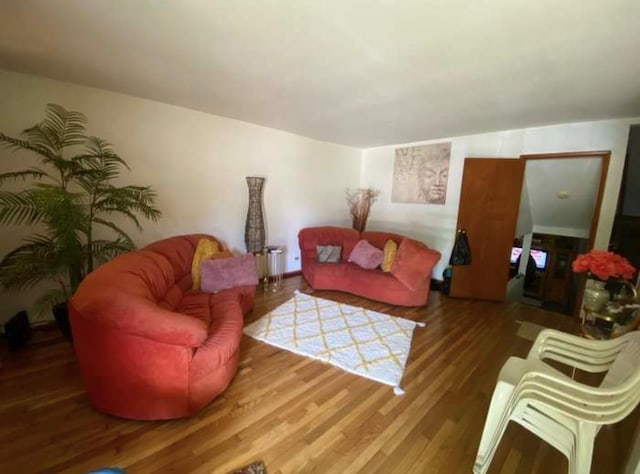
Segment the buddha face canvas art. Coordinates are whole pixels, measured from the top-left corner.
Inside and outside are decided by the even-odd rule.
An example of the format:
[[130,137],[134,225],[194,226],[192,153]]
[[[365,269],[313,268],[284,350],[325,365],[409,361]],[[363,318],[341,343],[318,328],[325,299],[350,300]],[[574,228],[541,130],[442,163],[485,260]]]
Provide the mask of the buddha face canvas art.
[[446,201],[451,142],[401,148],[395,149],[394,173],[392,187],[392,202],[405,203],[418,203],[444,205]]

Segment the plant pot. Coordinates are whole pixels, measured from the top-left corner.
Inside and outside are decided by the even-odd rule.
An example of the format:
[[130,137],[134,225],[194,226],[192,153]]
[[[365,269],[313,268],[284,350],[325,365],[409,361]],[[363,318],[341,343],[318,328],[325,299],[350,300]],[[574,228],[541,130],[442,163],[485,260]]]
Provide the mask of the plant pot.
[[68,314],[67,302],[64,302],[54,305],[52,310],[58,327],[62,333],[69,341],[73,341],[72,334]]

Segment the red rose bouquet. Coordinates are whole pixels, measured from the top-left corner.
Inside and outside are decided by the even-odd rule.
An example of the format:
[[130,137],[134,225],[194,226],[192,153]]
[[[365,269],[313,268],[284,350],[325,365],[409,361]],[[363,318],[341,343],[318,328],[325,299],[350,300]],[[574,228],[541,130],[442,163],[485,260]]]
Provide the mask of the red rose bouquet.
[[635,274],[636,270],[627,259],[612,252],[601,250],[592,250],[589,252],[578,256],[572,264],[572,268],[575,273],[588,273],[596,277],[601,280],[618,279],[631,280]]

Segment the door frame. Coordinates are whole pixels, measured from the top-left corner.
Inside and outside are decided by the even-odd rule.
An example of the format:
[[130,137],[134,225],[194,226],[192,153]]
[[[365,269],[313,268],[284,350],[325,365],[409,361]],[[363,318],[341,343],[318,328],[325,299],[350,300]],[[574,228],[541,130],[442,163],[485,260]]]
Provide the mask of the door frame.
[[[524,160],[563,159],[598,157],[602,159],[601,164],[600,177],[589,234],[588,243],[588,250],[592,250],[595,239],[596,233],[598,227],[602,201],[604,193],[610,161],[611,151],[607,150],[599,150],[597,151],[569,152],[534,154],[521,154],[520,158]],[[580,277],[576,295],[576,301],[572,312],[575,317],[579,316],[580,314],[586,281],[586,275]]]

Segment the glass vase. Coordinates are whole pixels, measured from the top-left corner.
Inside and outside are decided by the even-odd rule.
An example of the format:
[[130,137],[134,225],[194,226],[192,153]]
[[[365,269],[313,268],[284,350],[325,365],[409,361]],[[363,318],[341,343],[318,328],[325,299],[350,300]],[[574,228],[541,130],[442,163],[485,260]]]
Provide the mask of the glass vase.
[[587,282],[584,293],[584,308],[593,312],[599,312],[610,299],[610,293],[605,287],[605,282],[600,280],[588,279]]

